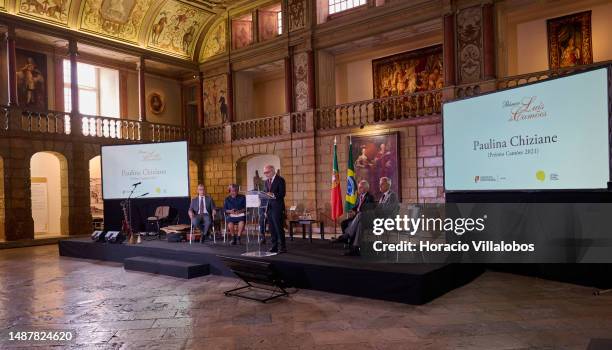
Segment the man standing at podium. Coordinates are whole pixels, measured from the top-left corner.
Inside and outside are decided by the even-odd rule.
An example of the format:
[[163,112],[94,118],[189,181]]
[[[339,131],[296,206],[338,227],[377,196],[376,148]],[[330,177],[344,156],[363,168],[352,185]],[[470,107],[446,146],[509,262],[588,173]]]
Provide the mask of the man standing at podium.
[[265,189],[268,195],[272,197],[268,202],[267,216],[270,227],[272,243],[272,247],[269,252],[278,253],[282,253],[286,252],[285,236],[284,229],[285,207],[284,199],[286,190],[285,181],[281,176],[276,173],[274,166],[270,165],[266,165],[264,168],[264,174],[266,178]]

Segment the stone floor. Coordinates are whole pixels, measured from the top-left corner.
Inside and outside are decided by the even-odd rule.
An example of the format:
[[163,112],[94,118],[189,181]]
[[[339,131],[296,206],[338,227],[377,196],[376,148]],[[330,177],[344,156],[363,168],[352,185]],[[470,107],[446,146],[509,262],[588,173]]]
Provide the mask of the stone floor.
[[423,306],[415,306],[371,300],[306,290],[300,290],[283,300],[267,305],[223,296],[222,291],[236,285],[238,280],[214,276],[189,280],[124,271],[121,265],[58,257],[56,245],[0,250],[0,349],[25,348],[52,348],[51,344],[9,341],[7,337],[9,331],[36,330],[72,330],[77,333],[74,341],[67,343],[55,343],[57,348],[102,349],[411,349],[585,349],[591,338],[612,338],[612,294],[594,297],[590,288],[488,271],[472,283]]

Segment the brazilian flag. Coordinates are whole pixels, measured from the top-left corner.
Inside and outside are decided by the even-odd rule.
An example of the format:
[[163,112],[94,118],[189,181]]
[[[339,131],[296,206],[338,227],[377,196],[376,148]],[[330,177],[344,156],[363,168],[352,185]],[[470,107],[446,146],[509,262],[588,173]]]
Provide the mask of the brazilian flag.
[[345,212],[349,211],[355,207],[357,198],[357,187],[355,179],[355,174],[353,158],[352,149],[352,142],[349,138],[348,162],[347,167],[347,188],[345,198]]

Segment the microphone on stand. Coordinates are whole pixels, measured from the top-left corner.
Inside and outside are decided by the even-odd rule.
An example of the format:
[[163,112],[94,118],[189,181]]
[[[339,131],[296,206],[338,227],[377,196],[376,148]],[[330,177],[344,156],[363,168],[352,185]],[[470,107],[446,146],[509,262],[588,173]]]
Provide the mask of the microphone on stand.
[[134,187],[139,185],[143,182],[138,182],[136,183],[135,183],[131,186],[135,186]]

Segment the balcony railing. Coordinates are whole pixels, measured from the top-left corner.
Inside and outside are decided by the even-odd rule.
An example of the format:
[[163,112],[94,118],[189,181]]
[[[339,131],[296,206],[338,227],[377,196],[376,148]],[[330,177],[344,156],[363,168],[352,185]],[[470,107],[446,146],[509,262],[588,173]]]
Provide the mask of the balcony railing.
[[316,125],[318,129],[324,130],[345,127],[357,127],[391,121],[413,118],[430,115],[437,114],[441,112],[442,90],[433,90],[430,91],[378,99],[368,100],[321,108],[315,110]]
[[296,112],[291,114],[291,132],[294,133],[302,133],[308,131],[308,117],[309,117],[307,112]]
[[82,130],[82,135],[86,137],[132,141],[159,142],[164,141],[187,140],[192,144],[200,145],[222,144],[232,142],[326,130],[361,127],[440,114],[443,96],[447,99],[475,96],[485,92],[509,88],[532,82],[548,79],[587,69],[601,67],[610,67],[612,60],[591,65],[537,72],[471,84],[454,86],[443,90],[435,90],[385,98],[360,101],[300,112],[296,112],[198,129],[189,129],[178,126],[96,116],[79,115],[72,121],[69,113],[52,111],[36,112],[0,105],[0,134],[6,134],[13,131],[60,135],[71,135],[71,129]]
[[53,111],[39,112],[23,110],[21,114],[20,125],[22,130],[28,132],[52,134],[71,134],[70,113]]
[[84,115],[82,118],[82,128],[84,137],[85,136],[129,140],[141,140],[141,126],[139,121],[113,118],[96,116],[88,116]]
[[593,68],[611,66],[612,61],[606,61],[604,62],[600,62],[588,65],[583,65],[574,67],[562,68],[551,70],[542,71],[525,74],[498,79],[497,84],[497,89],[504,89],[522,85],[528,83],[539,81],[566,75],[586,70]]
[[204,136],[204,144],[220,144],[224,143],[224,132],[225,128],[222,124],[218,126],[214,126],[205,128],[203,132]]
[[284,133],[284,121],[289,117],[285,113],[284,115],[280,115],[232,123],[232,140],[237,141],[246,139],[278,136]]

